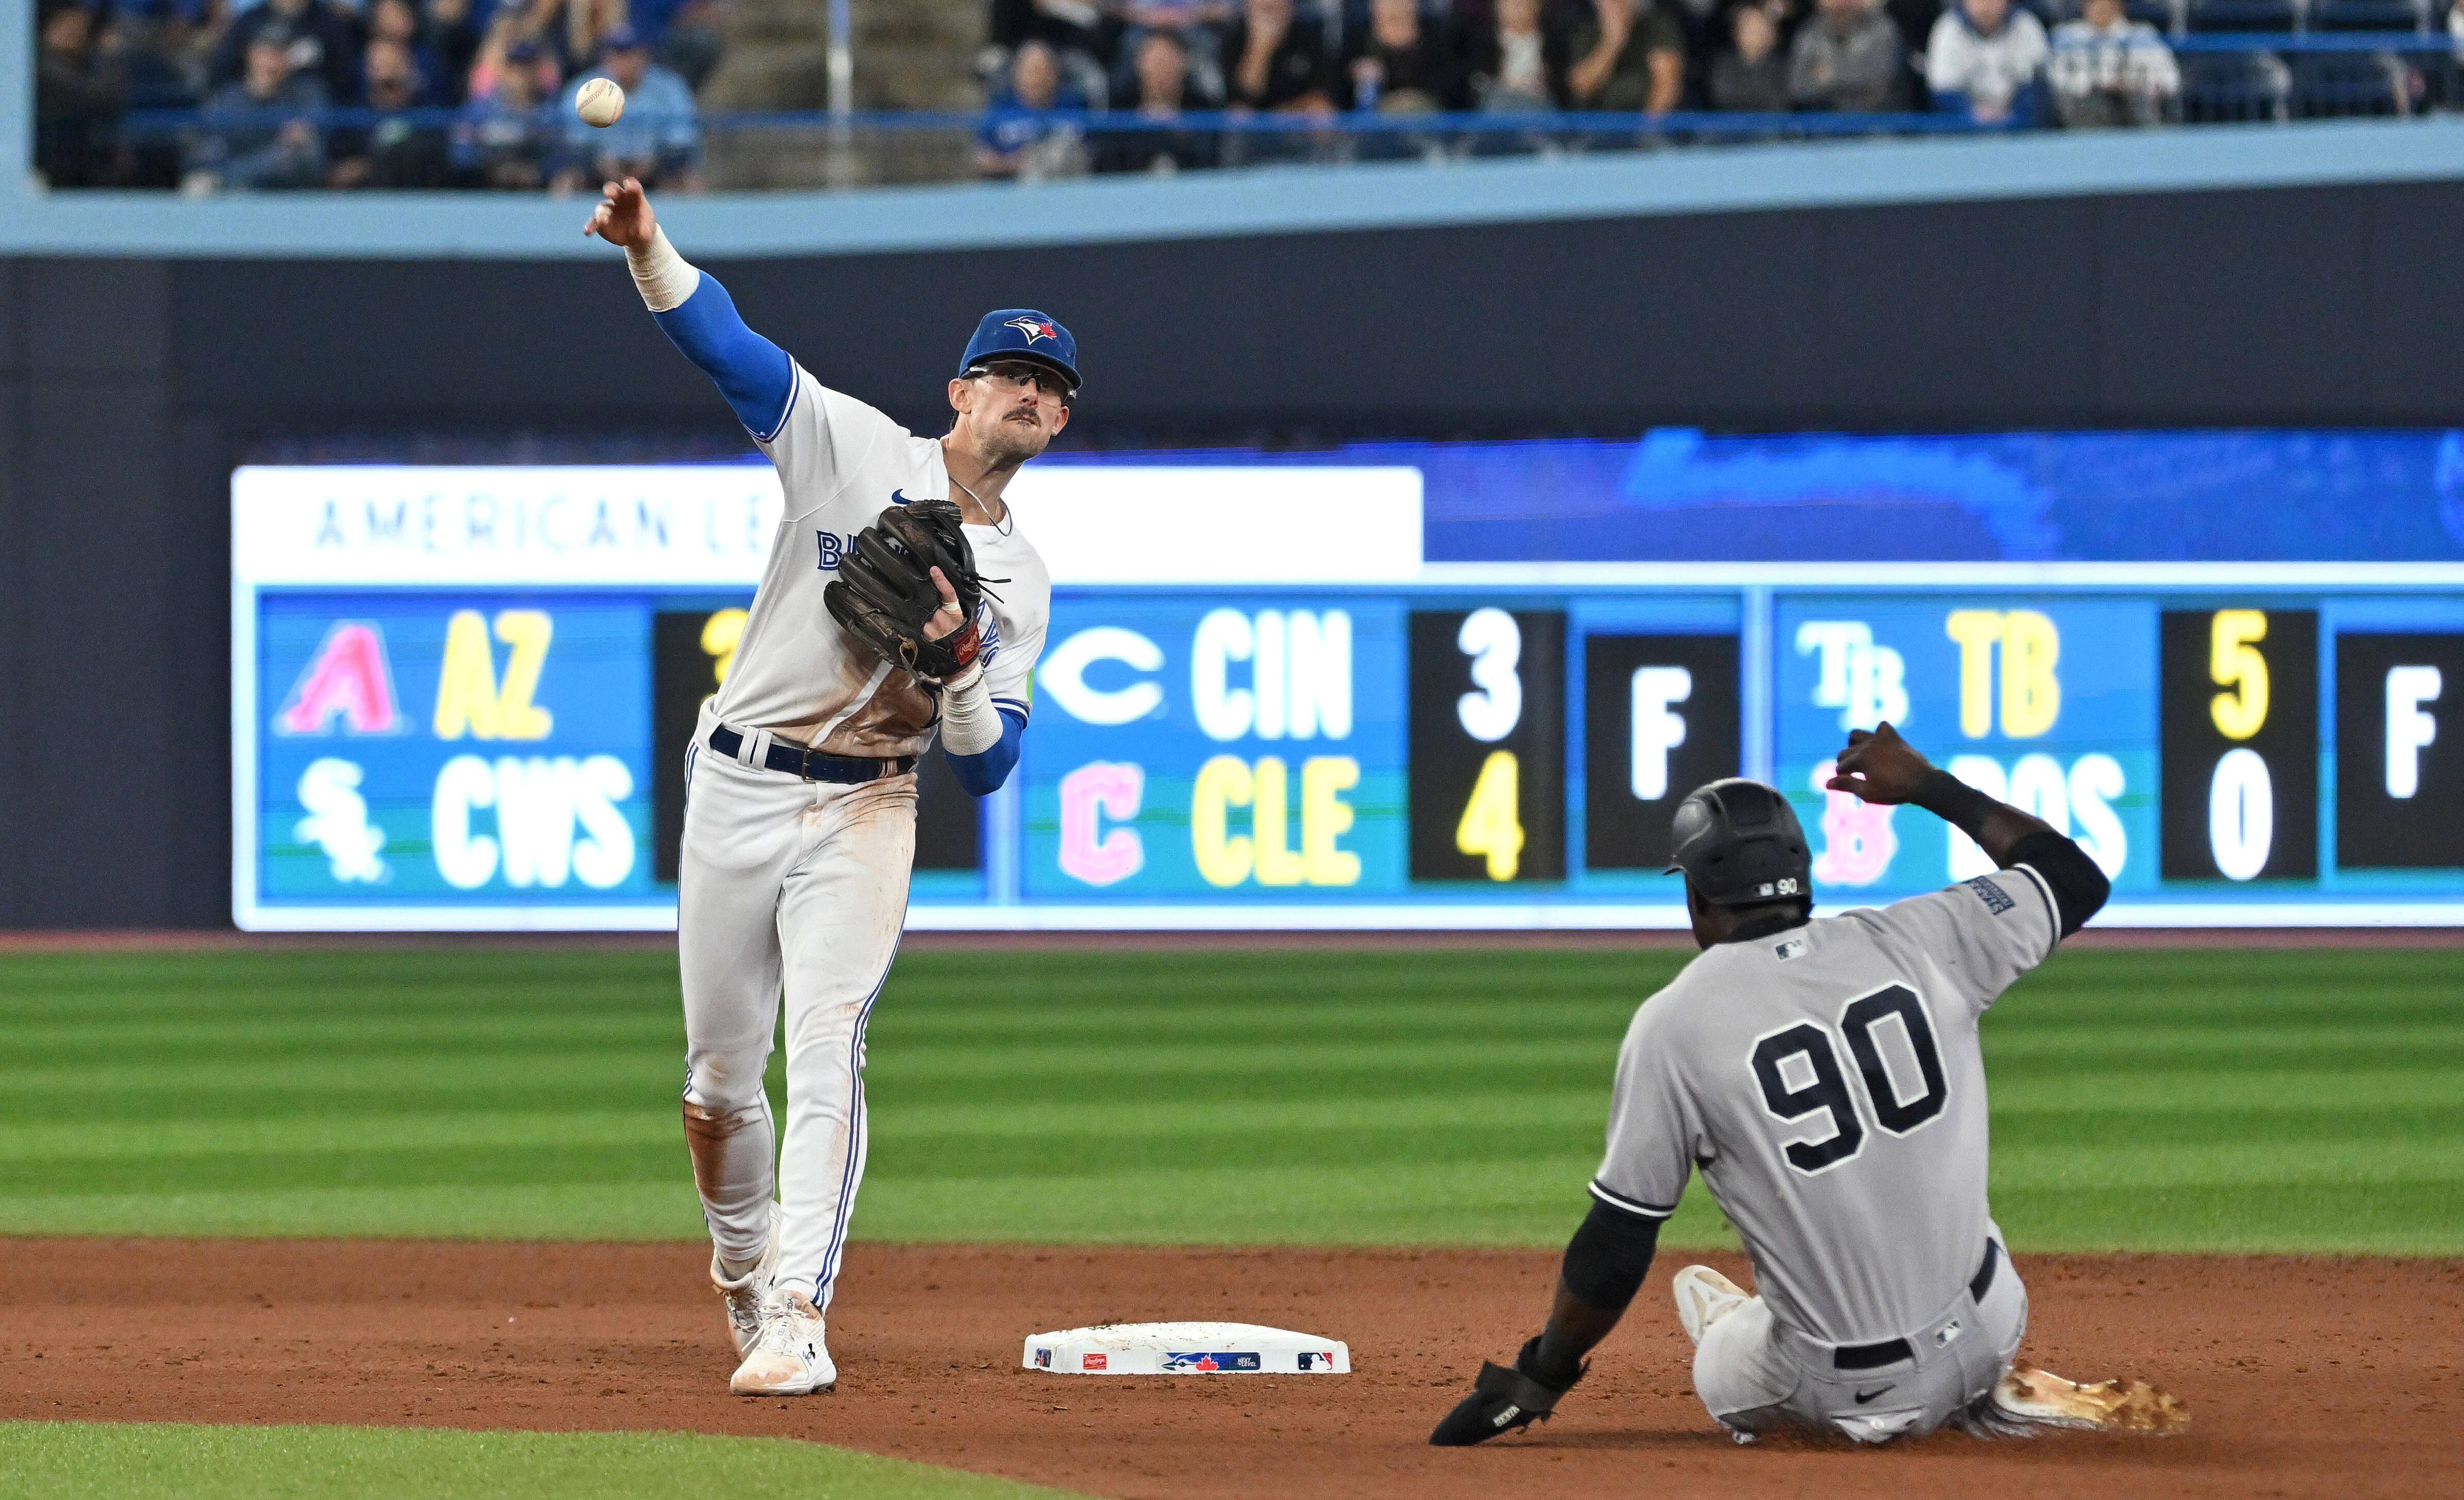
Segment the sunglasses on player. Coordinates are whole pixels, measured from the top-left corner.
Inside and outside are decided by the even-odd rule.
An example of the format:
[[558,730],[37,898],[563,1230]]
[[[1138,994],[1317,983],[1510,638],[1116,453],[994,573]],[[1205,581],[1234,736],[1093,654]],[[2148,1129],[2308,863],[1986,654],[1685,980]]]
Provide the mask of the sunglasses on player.
[[1020,361],[1003,361],[974,365],[968,371],[969,378],[985,378],[1013,388],[1034,386],[1041,394],[1067,405],[1074,395],[1074,389],[1057,370],[1038,363]]

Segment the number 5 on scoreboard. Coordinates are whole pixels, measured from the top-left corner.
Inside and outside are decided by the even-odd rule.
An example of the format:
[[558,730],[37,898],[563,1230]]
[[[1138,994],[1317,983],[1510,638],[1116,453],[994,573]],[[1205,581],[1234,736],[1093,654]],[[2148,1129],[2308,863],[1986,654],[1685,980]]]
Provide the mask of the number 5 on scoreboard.
[[2214,695],[2210,709],[2216,730],[2230,740],[2249,740],[2263,727],[2269,711],[2270,682],[2267,659],[2254,645],[2267,636],[2267,614],[2255,608],[2218,609],[2212,616],[2210,674],[2216,684],[2233,691]]
[[1520,816],[1520,781],[1517,758],[1512,751],[1501,750],[1489,753],[1475,783],[1456,830],[1456,847],[1461,853],[1484,858],[1487,877],[1493,881],[1511,881],[1517,873],[1525,837]]

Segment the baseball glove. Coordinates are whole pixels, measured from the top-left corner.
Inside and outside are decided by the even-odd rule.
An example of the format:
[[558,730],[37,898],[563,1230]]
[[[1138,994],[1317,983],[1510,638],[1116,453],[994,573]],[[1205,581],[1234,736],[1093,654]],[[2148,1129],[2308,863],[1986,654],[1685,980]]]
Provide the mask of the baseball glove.
[[1429,1440],[1433,1445],[1470,1445],[1550,1417],[1557,1401],[1587,1373],[1588,1365],[1578,1366],[1558,1385],[1537,1369],[1540,1339],[1535,1336],[1523,1347],[1512,1368],[1485,1362],[1470,1393],[1435,1428]]
[[[927,499],[885,507],[874,523],[858,534],[843,557],[836,579],[825,587],[824,603],[836,623],[892,665],[927,678],[941,679],[958,673],[976,660],[982,645],[978,614],[984,588],[957,506],[947,499]],[[965,624],[957,630],[934,640],[924,633],[943,603],[930,573],[936,565],[954,589]]]

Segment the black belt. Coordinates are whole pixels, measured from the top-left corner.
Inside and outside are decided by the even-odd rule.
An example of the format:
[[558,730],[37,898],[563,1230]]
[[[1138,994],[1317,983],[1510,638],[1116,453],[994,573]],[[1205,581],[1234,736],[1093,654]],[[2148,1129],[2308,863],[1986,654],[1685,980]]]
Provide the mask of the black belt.
[[[774,739],[762,761],[767,769],[811,781],[844,783],[860,783],[912,772],[916,764],[915,757],[864,758],[828,755]],[[742,734],[723,724],[715,727],[707,741],[715,751],[732,760],[738,758],[744,741]]]
[[[1855,1371],[1877,1368],[1913,1358],[1911,1347],[1904,1338],[1895,1338],[1875,1343],[1835,1349],[1834,1363],[1837,1369]],[[1992,1285],[2002,1252],[1998,1244],[1990,1240],[1984,1257],[1969,1287],[1972,1301],[1981,1303]]]

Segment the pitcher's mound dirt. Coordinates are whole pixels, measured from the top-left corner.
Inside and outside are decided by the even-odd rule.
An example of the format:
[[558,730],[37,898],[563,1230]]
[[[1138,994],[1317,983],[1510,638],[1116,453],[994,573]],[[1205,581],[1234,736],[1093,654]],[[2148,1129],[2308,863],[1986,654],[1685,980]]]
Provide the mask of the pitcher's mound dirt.
[[[349,1423],[536,1429],[677,1429],[803,1437],[1120,1497],[1246,1493],[1289,1497],[1832,1496],[2422,1496],[2464,1494],[2464,1262],[2251,1258],[2020,1256],[2035,1302],[2028,1356],[2075,1379],[2144,1375],[2189,1403],[2191,1430],[2169,1440],[2074,1434],[1989,1444],[1951,1433],[1878,1451],[1799,1441],[1734,1448],[1699,1407],[1665,1284],[1684,1253],[1663,1254],[1629,1318],[1551,1424],[1472,1450],[1431,1450],[1424,1437],[1485,1357],[1506,1357],[1546,1309],[1555,1257],[1535,1252],[1086,1249],[856,1246],[830,1322],[840,1390],[798,1401],[746,1401],[725,1394],[732,1360],[700,1248],[686,1246],[0,1239],[0,1418]],[[1096,1321],[1230,1317],[1346,1338],[1356,1364],[1351,1376],[1111,1379],[1038,1374],[1018,1368],[1024,1335]]]

